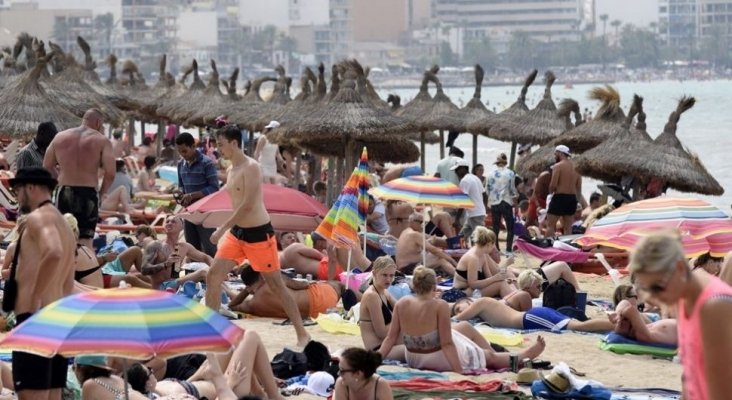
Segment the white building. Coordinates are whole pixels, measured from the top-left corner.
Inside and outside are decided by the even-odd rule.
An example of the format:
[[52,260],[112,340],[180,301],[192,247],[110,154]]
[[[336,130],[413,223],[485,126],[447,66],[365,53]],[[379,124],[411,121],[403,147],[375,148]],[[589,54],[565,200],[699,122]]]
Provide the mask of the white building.
[[239,19],[241,24],[245,26],[249,26],[255,29],[269,25],[273,25],[280,31],[289,33],[289,27],[293,25],[303,26],[304,25],[324,25],[329,23],[329,0],[239,0]]

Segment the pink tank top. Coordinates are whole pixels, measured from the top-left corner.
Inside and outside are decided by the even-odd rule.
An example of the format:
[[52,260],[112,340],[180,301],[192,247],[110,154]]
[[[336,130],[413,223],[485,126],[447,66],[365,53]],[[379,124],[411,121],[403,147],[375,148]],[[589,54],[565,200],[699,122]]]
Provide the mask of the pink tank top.
[[708,400],[708,394],[705,367],[700,315],[701,307],[712,297],[724,297],[732,301],[732,288],[716,277],[712,277],[709,283],[702,291],[693,307],[691,314],[687,317],[683,300],[679,300],[678,329],[679,348],[683,370],[683,379],[685,392],[689,399],[702,400]]

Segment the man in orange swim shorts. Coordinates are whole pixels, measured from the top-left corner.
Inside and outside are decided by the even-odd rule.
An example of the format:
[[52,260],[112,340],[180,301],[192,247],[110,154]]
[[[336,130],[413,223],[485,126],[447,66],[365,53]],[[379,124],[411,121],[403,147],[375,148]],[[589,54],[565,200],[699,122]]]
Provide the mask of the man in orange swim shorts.
[[263,203],[261,170],[258,162],[244,154],[241,149],[241,132],[237,126],[228,125],[217,131],[217,147],[224,158],[232,163],[225,188],[231,196],[233,215],[211,235],[211,241],[218,244],[216,255],[207,275],[206,306],[218,311],[220,307],[221,286],[233,268],[247,260],[254,270],[261,273],[263,280],[267,283],[273,294],[273,298],[281,299],[283,308],[287,316],[292,322],[297,334],[298,346],[305,346],[311,338],[305,329],[296,303],[286,288],[281,275],[276,239],[269,215]]

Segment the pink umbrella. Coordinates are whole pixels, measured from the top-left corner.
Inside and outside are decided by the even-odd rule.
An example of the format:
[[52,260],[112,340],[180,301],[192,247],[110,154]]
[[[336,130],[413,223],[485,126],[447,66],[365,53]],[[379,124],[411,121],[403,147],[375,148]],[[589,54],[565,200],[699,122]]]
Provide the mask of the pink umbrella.
[[[274,230],[283,231],[310,232],[316,229],[319,224],[324,218],[328,211],[326,207],[310,196],[300,191],[272,184],[263,184],[262,187],[264,204],[270,216]],[[180,213],[179,216],[196,224],[201,224],[205,227],[219,227],[230,217],[232,210],[231,200],[228,192],[223,189],[201,199],[187,208],[184,212]]]

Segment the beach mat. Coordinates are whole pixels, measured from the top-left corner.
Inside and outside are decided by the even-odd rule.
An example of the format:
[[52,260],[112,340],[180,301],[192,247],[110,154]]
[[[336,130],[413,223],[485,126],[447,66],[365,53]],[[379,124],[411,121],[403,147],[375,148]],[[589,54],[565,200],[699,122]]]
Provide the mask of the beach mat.
[[[319,314],[315,321],[321,329],[329,333],[336,334],[344,334],[356,336],[360,336],[360,329],[357,323],[345,320],[338,314],[331,313],[329,314]],[[503,346],[520,346],[524,340],[523,335],[519,332],[501,329],[497,329],[485,326],[477,326],[476,328],[486,340],[491,343]]]
[[668,358],[673,358],[677,353],[677,349],[675,346],[654,344],[639,342],[622,336],[614,332],[607,335],[600,343],[600,348],[603,350],[610,351],[617,354],[651,355],[652,356]]
[[451,400],[474,399],[505,400],[516,400],[533,399],[533,397],[520,392],[499,393],[483,392],[470,392],[443,390],[439,390],[427,392],[423,392],[397,388],[393,388],[392,391],[394,400]]

